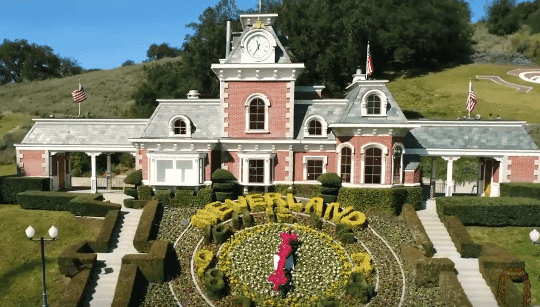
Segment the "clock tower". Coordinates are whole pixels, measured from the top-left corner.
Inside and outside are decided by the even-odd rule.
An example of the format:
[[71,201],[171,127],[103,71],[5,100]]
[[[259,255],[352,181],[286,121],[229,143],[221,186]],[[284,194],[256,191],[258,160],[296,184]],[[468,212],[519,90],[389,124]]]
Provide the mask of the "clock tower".
[[[293,139],[294,126],[294,92],[296,79],[304,68],[304,63],[292,63],[288,53],[280,41],[275,29],[277,14],[251,14],[240,16],[243,31],[233,36],[232,47],[227,43],[227,54],[226,59],[220,59],[220,64],[213,64],[211,68],[220,80],[220,98],[222,102],[223,115],[222,138],[247,139]],[[231,35],[229,31],[227,42]]]

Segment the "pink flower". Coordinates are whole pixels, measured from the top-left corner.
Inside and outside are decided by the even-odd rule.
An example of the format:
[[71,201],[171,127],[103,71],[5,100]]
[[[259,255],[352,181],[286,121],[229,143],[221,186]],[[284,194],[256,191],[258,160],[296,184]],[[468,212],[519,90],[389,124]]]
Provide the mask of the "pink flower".
[[285,276],[285,272],[284,270],[287,258],[288,258],[292,250],[290,243],[291,240],[295,240],[299,237],[295,234],[291,234],[289,230],[289,233],[281,233],[280,236],[284,242],[280,245],[280,249],[278,253],[279,259],[277,267],[274,274],[269,276],[269,281],[274,282],[274,291],[277,291],[279,286],[287,284],[290,280]]

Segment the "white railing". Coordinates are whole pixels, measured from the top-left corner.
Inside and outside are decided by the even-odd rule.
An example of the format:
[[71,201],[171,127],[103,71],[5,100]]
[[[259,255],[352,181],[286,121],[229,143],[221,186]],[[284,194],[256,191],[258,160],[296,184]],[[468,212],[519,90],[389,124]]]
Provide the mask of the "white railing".
[[[453,193],[472,194],[477,194],[477,182],[466,182],[462,184],[455,183],[454,185],[454,189]],[[437,180],[435,183],[435,188],[434,193],[445,193],[445,181],[441,180]],[[423,178],[423,184],[429,186],[430,182],[429,178]]]
[[[71,177],[71,186],[74,187],[90,187],[91,185],[91,178],[87,177]],[[125,187],[125,183],[123,181],[125,176],[121,176],[123,177],[115,177],[111,178],[111,187],[114,188],[123,188]],[[98,177],[97,180],[97,187],[100,188],[106,188],[107,186],[107,178],[103,177]]]

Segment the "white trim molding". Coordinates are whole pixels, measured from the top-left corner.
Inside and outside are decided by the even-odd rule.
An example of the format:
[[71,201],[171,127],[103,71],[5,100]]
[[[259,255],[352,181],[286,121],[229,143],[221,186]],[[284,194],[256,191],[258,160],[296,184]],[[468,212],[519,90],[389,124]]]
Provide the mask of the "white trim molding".
[[327,166],[328,156],[324,155],[319,155],[321,156],[303,156],[303,180],[310,182],[307,179],[307,161],[310,160],[321,160],[323,161],[323,165],[322,174],[326,173],[327,169]]
[[[376,147],[381,149],[382,153],[381,160],[382,158],[381,165],[381,185],[385,185],[385,180],[386,166],[387,162],[386,162],[388,154],[388,148],[384,145],[379,143],[372,142],[365,144],[361,147],[360,172],[360,184],[364,185],[365,177],[365,150],[371,147]],[[367,184],[370,185],[377,185],[375,184]]]
[[[247,98],[245,102],[245,116],[246,120],[245,131],[247,133],[269,133],[268,126],[269,128],[269,108],[271,104],[267,96],[261,93],[254,93]],[[261,99],[264,104],[264,130],[258,129],[250,129],[250,108],[251,102],[256,99]]]
[[350,180],[352,180],[348,183],[353,183],[354,181],[355,169],[355,149],[353,145],[348,142],[344,142],[346,143],[342,143],[337,146],[336,150],[337,156],[338,154],[337,168],[336,172],[341,179],[341,166],[342,154],[342,150],[345,146],[351,149],[351,169]]
[[[246,186],[255,185],[259,186],[263,185],[267,186],[273,184],[270,180],[270,172],[274,172],[273,171],[270,166],[275,167],[275,165],[271,165],[271,161],[275,160],[276,153],[272,152],[238,152],[237,155],[240,160],[240,163],[238,163],[238,172],[239,176],[238,180],[241,184]],[[249,160],[264,160],[264,178],[263,183],[249,183]]]
[[391,161],[392,165],[391,176],[391,184],[394,184],[394,170],[395,166],[394,161],[394,155],[396,147],[400,147],[402,151],[401,153],[400,164],[400,169],[401,167],[400,174],[399,184],[403,184],[404,180],[403,176],[404,170],[403,159],[405,151],[405,147],[402,143],[398,142],[396,142],[393,147],[392,153],[392,157]]

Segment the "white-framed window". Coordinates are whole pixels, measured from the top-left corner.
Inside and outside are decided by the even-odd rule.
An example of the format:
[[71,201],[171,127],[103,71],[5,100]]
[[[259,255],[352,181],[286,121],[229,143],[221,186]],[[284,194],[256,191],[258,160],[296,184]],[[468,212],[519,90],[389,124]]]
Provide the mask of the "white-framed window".
[[244,185],[263,186],[270,185],[274,179],[274,165],[273,161],[275,158],[275,153],[250,153],[240,152],[238,156],[240,160],[239,167],[239,182]]
[[246,113],[246,133],[268,133],[269,119],[269,112],[270,102],[266,96],[260,93],[256,93],[249,96],[245,103]]
[[392,168],[393,168],[392,172],[392,176],[393,184],[402,184],[403,182],[403,156],[404,148],[403,144],[397,142],[394,146],[393,151]]
[[361,171],[361,183],[366,184],[385,184],[386,157],[388,153],[388,148],[382,144],[376,143],[369,143],[364,145],[361,149],[362,160]]
[[354,167],[354,161],[353,157],[354,153],[354,147],[349,143],[343,143],[338,146],[337,151],[339,156],[338,157],[338,173],[342,181],[346,183],[352,183],[353,179]]
[[310,115],[306,120],[304,124],[304,137],[327,137],[328,124],[325,119],[321,116],[317,115]]
[[326,173],[327,160],[327,156],[304,156],[303,160],[304,166],[304,172],[303,176],[304,180],[315,181],[319,175]]
[[156,155],[149,152],[148,156],[150,160],[150,184],[154,185],[175,186],[195,186],[204,183],[205,159],[204,160],[206,153],[201,153],[184,155],[162,154]]
[[380,90],[374,89],[366,92],[362,98],[361,106],[361,110],[362,116],[386,116],[387,109],[388,99],[385,93]]
[[191,122],[188,117],[187,117],[183,115],[176,115],[169,120],[169,136],[172,137],[191,137]]

